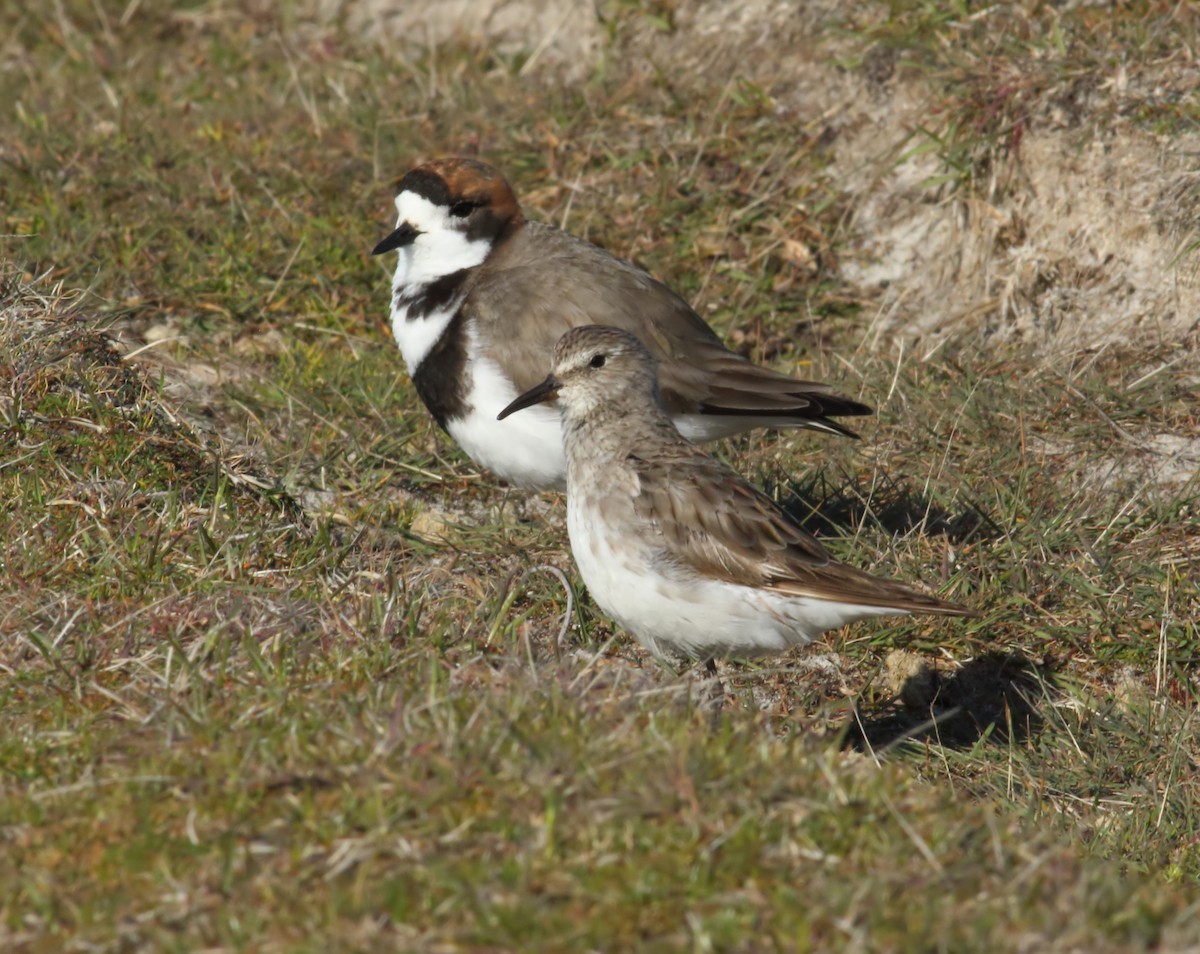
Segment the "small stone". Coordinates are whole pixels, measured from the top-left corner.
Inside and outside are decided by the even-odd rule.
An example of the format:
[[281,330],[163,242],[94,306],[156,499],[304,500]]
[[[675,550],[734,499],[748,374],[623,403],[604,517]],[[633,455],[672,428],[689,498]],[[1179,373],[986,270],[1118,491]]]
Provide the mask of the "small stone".
[[452,525],[445,520],[442,515],[432,510],[423,510],[416,515],[409,528],[412,534],[429,543],[442,544],[449,543],[453,530]]
[[921,655],[903,650],[894,650],[885,658],[885,678],[888,689],[908,709],[927,711],[937,697],[938,683],[936,671],[930,668]]
[[1145,709],[1152,699],[1152,692],[1144,677],[1133,667],[1125,667],[1116,674],[1113,685],[1113,696],[1122,710],[1127,714],[1132,713]]
[[148,326],[142,333],[142,337],[147,344],[154,344],[158,342],[179,335],[179,327],[174,321],[169,320],[157,324]]

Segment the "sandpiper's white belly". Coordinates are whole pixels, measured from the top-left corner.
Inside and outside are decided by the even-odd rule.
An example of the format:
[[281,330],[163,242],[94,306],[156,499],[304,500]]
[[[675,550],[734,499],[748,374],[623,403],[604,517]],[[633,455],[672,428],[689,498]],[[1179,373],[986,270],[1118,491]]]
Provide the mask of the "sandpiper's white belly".
[[629,523],[617,533],[618,520],[599,521],[582,492],[568,497],[568,527],[573,553],[586,586],[599,607],[632,633],[655,656],[680,656],[700,660],[716,657],[748,658],[808,643],[823,632],[870,616],[896,614],[896,610],[782,595],[759,589],[697,576],[692,570],[672,563],[664,549],[657,545],[653,526]]

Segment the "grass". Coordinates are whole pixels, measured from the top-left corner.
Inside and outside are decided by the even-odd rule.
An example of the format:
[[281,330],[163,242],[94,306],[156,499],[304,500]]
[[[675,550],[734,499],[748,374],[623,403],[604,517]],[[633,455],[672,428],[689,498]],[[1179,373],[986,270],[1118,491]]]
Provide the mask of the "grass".
[[1191,6],[1141,0],[1110,10],[1094,6],[1033,3],[991,4],[973,9],[967,2],[931,3],[921,0],[892,0],[884,5],[864,5],[852,14],[847,27],[853,37],[868,41],[846,61],[887,79],[896,73],[921,75],[930,85],[930,121],[915,129],[908,155],[935,152],[942,169],[926,183],[1002,195],[1020,175],[1021,141],[1032,131],[1049,128],[1075,130],[1081,143],[1127,125],[1172,137],[1196,131],[1200,116],[1190,91],[1194,80],[1190,69],[1200,37],[1200,18]]
[[[780,949],[785,950],[1183,950],[1200,943],[1200,790],[1196,765],[1200,597],[1195,572],[1197,477],[1156,477],[1152,438],[1195,433],[1195,362],[1139,343],[1053,358],[962,332],[927,354],[893,343],[861,344],[874,303],[838,276],[851,206],[819,121],[789,109],[762,78],[598,69],[576,83],[518,76],[522,63],[466,42],[405,60],[299,8],[247,13],[216,4],[130,6],[100,2],[1,14],[0,90],[6,95],[0,173],[5,257],[0,305],[0,804],[0,937],[6,950]],[[530,210],[643,262],[688,294],[721,333],[748,353],[857,392],[879,409],[856,444],[756,434],[719,449],[853,562],[926,584],[981,609],[980,620],[865,623],[780,659],[725,668],[731,703],[714,713],[701,687],[654,664],[546,566],[578,586],[566,547],[561,500],[500,489],[449,446],[422,412],[383,325],[387,266],[366,253],[390,227],[390,182],[420,157],[475,150],[508,170]],[[829,30],[830,51],[845,49],[842,30],[901,51],[943,50],[924,82],[947,107],[930,118],[978,114],[982,87],[945,81],[955,68],[984,78],[1000,56],[1026,69],[1038,104],[1067,93],[1066,58],[1092,71],[1105,55],[1168,54],[1162,23],[1186,13],[1130,3],[1090,47],[1091,8],[1015,7],[1003,15],[1058,29],[1001,36],[930,6],[859,7]],[[615,6],[605,25],[610,64],[640,30],[676,35],[674,5]],[[1003,122],[972,140],[1003,149]],[[1178,133],[1187,115],[1182,101],[1159,133]]]

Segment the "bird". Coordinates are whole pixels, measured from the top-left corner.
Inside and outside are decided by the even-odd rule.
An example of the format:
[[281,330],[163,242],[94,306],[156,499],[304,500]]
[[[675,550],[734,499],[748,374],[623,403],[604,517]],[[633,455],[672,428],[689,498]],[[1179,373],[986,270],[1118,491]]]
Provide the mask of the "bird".
[[500,419],[553,400],[560,404],[567,471],[567,525],[572,552],[585,585],[599,607],[633,635],[653,656],[702,662],[715,675],[715,658],[751,658],[805,644],[824,632],[870,616],[921,613],[960,617],[975,615],[969,608],[943,600],[898,581],[877,577],[838,560],[773,501],[730,468],[687,440],[662,407],[654,357],[632,333],[615,327],[583,326],[569,330],[555,346],[551,374],[500,411]]
[[510,422],[497,422],[497,412],[541,378],[560,336],[572,327],[593,323],[623,327],[637,335],[657,358],[663,403],[681,431],[694,441],[716,440],[759,426],[808,428],[851,437],[857,436],[833,417],[873,414],[869,406],[838,393],[829,385],[796,379],[761,366],[727,349],[717,335],[680,296],[640,268],[556,227],[525,219],[510,182],[493,166],[470,158],[444,158],[415,167],[401,178],[395,199],[399,225],[374,247],[372,254],[399,253],[392,284],[391,328],[418,394],[433,418],[477,464],[515,486],[533,489],[564,489],[566,471],[558,412],[542,407]]

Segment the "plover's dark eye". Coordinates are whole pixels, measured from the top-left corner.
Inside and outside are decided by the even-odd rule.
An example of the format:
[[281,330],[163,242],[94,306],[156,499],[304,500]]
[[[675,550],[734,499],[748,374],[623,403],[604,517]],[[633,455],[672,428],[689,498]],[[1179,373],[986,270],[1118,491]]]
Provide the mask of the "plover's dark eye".
[[591,368],[600,368],[604,366],[606,362],[606,356],[603,354],[597,354],[590,360],[589,364]]
[[469,201],[463,200],[452,205],[449,210],[450,216],[458,218],[464,218],[470,215],[477,204]]

